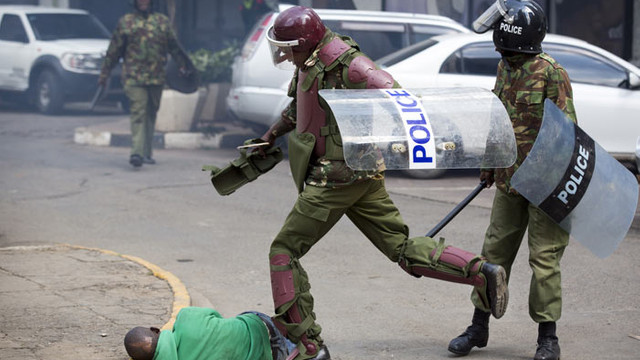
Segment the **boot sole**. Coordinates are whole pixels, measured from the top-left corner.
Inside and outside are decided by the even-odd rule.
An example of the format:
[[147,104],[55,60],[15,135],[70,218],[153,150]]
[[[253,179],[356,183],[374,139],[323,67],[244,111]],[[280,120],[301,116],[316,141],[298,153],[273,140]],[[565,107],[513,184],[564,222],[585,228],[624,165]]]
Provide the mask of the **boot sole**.
[[494,318],[498,319],[502,317],[506,311],[508,305],[509,293],[506,278],[506,273],[503,267],[499,267],[497,272],[487,276],[489,297],[491,302],[491,311]]

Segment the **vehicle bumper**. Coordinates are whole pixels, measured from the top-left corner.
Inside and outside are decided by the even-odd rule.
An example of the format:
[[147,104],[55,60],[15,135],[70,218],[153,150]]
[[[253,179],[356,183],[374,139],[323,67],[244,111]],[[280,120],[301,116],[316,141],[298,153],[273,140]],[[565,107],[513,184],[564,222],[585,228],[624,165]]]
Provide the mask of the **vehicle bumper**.
[[[60,74],[61,80],[64,85],[66,101],[75,101],[80,102],[91,101],[97,90],[99,84],[97,84],[99,75],[91,74],[82,74],[63,70]],[[111,78],[109,84],[109,88],[107,89],[106,98],[109,99],[117,100],[125,96],[120,79],[120,73],[119,69],[114,69],[111,74]]]

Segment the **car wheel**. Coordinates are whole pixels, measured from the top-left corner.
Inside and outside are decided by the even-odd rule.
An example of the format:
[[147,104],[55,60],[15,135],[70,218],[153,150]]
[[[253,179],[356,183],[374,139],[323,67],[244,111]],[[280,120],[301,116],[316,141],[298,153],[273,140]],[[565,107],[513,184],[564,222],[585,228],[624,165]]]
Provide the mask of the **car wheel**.
[[402,170],[402,173],[410,177],[418,179],[434,179],[442,177],[446,173],[447,169],[425,169],[423,170]]
[[46,114],[54,114],[59,112],[62,108],[64,104],[63,102],[64,98],[60,83],[56,75],[47,69],[39,74],[34,91],[34,103],[39,111]]

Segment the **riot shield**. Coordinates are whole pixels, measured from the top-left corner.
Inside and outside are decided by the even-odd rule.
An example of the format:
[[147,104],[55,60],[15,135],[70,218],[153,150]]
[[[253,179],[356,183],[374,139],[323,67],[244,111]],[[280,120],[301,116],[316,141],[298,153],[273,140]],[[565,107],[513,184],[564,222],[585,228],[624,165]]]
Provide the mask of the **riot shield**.
[[604,258],[612,253],[625,236],[634,217],[638,198],[638,183],[635,176],[609,154],[588,135],[570,120],[554,103],[547,99],[545,103],[543,122],[535,144],[525,160],[512,177],[511,186],[549,216],[578,241],[599,257]]
[[335,117],[342,137],[344,156],[348,167],[357,170],[368,170],[379,169],[378,164],[383,161],[387,169],[420,169],[487,168],[509,167],[515,162],[516,156],[515,138],[509,116],[499,99],[490,91],[478,88],[425,88],[413,89],[321,90],[319,94],[329,106]]
[[166,66],[166,84],[172,89],[187,94],[195,92],[200,85],[200,79],[196,68],[186,53],[181,49],[182,55],[187,62],[186,72],[181,71],[180,67],[173,57],[170,57]]

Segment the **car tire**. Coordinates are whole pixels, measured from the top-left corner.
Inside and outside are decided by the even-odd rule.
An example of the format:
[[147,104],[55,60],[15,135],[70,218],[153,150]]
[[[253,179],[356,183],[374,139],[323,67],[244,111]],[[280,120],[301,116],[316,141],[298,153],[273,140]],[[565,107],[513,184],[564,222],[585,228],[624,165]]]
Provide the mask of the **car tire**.
[[60,112],[64,104],[64,96],[60,82],[57,76],[51,70],[44,70],[39,75],[36,81],[33,96],[35,106],[41,113],[48,114],[55,114]]
[[402,173],[410,177],[418,179],[434,179],[442,177],[446,173],[447,169],[429,169],[417,170],[402,170]]

